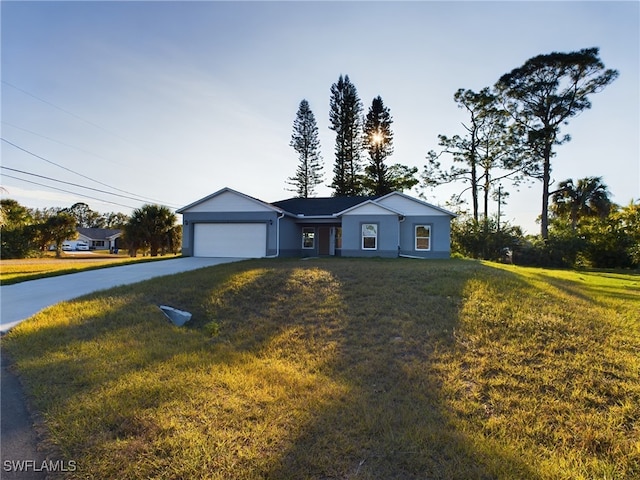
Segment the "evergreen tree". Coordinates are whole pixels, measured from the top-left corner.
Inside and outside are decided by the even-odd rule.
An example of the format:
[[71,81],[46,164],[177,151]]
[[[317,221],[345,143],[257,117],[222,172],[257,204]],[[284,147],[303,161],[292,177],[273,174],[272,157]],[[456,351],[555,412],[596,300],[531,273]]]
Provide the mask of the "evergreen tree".
[[0,226],[0,257],[5,259],[10,258],[23,258],[27,256],[29,252],[33,247],[32,236],[30,231],[30,227],[33,223],[33,219],[29,209],[23,206],[13,199],[1,199],[0,204],[1,219]]
[[[454,95],[455,102],[469,114],[469,121],[461,123],[466,132],[465,136],[455,135],[451,137],[438,134],[439,144],[443,148],[439,153],[432,150],[427,155],[428,162],[422,175],[424,186],[431,187],[453,182],[461,182],[465,184],[460,196],[467,191],[471,193],[473,220],[479,222],[482,214],[486,230],[489,220],[489,201],[491,190],[503,180],[509,178],[516,186],[525,180],[525,176],[534,176],[538,171],[536,162],[532,162],[527,154],[520,137],[521,128],[508,122],[509,118],[508,113],[500,106],[497,96],[486,87],[479,92],[460,88]],[[452,155],[453,164],[448,170],[444,169],[439,160],[442,154]],[[483,201],[483,212],[481,208],[481,192]]]
[[294,177],[289,177],[287,183],[294,186],[292,190],[296,192],[298,197],[305,198],[314,196],[316,186],[322,183],[322,172],[323,166],[321,162],[322,158],[319,151],[320,144],[318,136],[318,129],[315,118],[307,100],[303,99],[300,103],[296,118],[293,124],[293,131],[290,144],[298,154],[299,163]]
[[54,242],[56,246],[56,257],[61,257],[62,249],[62,244],[65,240],[75,238],[77,237],[76,224],[76,218],[70,214],[65,212],[61,212],[54,216],[48,218],[41,230],[46,236],[45,243],[48,243],[49,240]]
[[330,129],[336,133],[334,176],[331,186],[334,190],[334,196],[341,196],[358,195],[362,193],[361,176],[361,163],[360,159],[362,146],[362,104],[355,87],[350,81],[348,75],[340,75],[338,82],[331,85],[330,112]]
[[367,114],[364,124],[364,145],[369,157],[369,163],[365,168],[365,176],[363,180],[363,185],[367,192],[373,195],[383,195],[391,192],[392,188],[387,165],[385,164],[385,160],[393,154],[393,133],[391,129],[392,119],[389,108],[384,106],[382,99],[379,95],[378,97],[374,98]]
[[364,123],[363,143],[369,157],[369,163],[365,168],[365,175],[362,182],[365,193],[372,195],[384,195],[388,193],[412,188],[418,181],[414,176],[417,172],[418,168],[397,164],[387,166],[386,161],[393,153],[393,133],[391,129],[392,119],[389,108],[384,106],[383,99],[379,96],[373,99]]
[[101,214],[92,210],[86,203],[78,202],[73,205],[69,208],[61,210],[62,212],[67,213],[74,217],[76,220],[76,224],[78,228],[104,228],[104,220]]
[[551,177],[551,160],[555,153],[553,147],[571,140],[568,135],[561,135],[561,126],[567,124],[568,120],[591,107],[589,96],[600,91],[616,79],[619,74],[616,70],[606,69],[598,54],[599,48],[588,48],[577,51],[566,53],[553,52],[546,55],[539,55],[526,61],[524,65],[502,76],[495,85],[502,96],[502,101],[513,118],[523,126],[529,147],[541,166],[543,184],[541,222],[541,237],[548,240],[549,204]]

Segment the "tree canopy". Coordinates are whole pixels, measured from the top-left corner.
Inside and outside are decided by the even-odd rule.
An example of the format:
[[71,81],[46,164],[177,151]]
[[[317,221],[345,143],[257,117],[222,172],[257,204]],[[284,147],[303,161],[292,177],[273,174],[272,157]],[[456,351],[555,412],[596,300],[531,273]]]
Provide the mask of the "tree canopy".
[[596,216],[602,218],[606,217],[610,212],[612,207],[612,203],[609,197],[608,187],[604,184],[601,177],[588,177],[577,180],[575,184],[571,178],[559,183],[559,188],[552,195],[551,211],[555,216],[568,218],[574,231],[576,230],[580,217],[592,217]]
[[105,221],[103,216],[98,212],[92,210],[87,203],[79,202],[73,205],[69,208],[61,210],[61,211],[69,214],[75,218],[77,227],[82,228],[104,228]]
[[311,197],[315,195],[315,187],[322,183],[322,172],[323,166],[321,162],[322,158],[320,154],[320,144],[316,120],[307,100],[303,99],[300,103],[293,126],[293,131],[290,144],[298,154],[298,164],[295,175],[288,178],[288,183],[293,186],[298,197],[305,198]]
[[591,107],[589,96],[600,91],[618,77],[618,71],[606,68],[598,55],[599,49],[594,47],[567,53],[553,52],[549,54],[536,56],[528,60],[521,66],[502,76],[495,85],[500,94],[505,107],[515,121],[523,126],[532,155],[537,158],[541,166],[543,187],[542,195],[541,234],[544,239],[548,238],[548,208],[551,179],[551,159],[554,155],[553,146],[559,145],[571,139],[568,135],[561,136],[561,126],[571,118]]
[[42,234],[46,235],[45,244],[52,240],[56,247],[56,257],[60,257],[62,250],[62,244],[65,240],[72,239],[77,237],[76,224],[76,219],[70,214],[65,212],[61,212],[56,215],[48,218],[44,224],[42,230]]
[[149,248],[151,256],[157,256],[160,250],[164,248],[169,249],[169,245],[175,237],[173,231],[176,226],[176,216],[165,206],[147,204],[140,208],[134,210],[128,222],[124,227],[126,241],[129,246],[130,256],[136,256],[137,250],[143,248]]
[[368,163],[365,168],[365,175],[363,179],[363,186],[368,193],[375,195],[383,195],[389,193],[393,190],[389,176],[388,166],[384,163],[393,153],[393,133],[391,126],[393,122],[389,108],[385,106],[381,97],[377,96],[372,102],[365,119],[363,130],[364,147],[368,154]]
[[362,182],[364,193],[377,196],[387,194],[394,191],[402,191],[411,188],[419,182],[415,177],[418,167],[410,167],[399,164],[387,165],[387,161],[394,151],[393,144],[393,132],[391,128],[393,121],[389,108],[385,105],[380,95],[373,99],[364,121],[363,132],[363,145],[368,155],[368,163],[365,167]]
[[341,196],[358,195],[362,193],[361,162],[362,138],[362,113],[363,107],[356,88],[350,80],[348,75],[340,75],[338,81],[331,86],[330,109],[330,129],[336,132],[334,174],[331,186],[334,190],[334,196]]

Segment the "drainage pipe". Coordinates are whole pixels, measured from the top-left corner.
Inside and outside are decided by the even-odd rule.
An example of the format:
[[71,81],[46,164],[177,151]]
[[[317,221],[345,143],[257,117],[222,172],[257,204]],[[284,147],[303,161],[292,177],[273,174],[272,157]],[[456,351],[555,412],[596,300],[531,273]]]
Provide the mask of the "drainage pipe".
[[403,258],[418,259],[422,260],[426,260],[426,258],[425,257],[415,256],[404,254],[399,254],[398,256]]
[[280,247],[279,249],[280,229],[280,219],[284,217],[284,212],[283,212],[277,217],[276,224],[276,252],[274,255],[270,255],[263,257],[266,258],[275,258],[279,257],[279,253]]

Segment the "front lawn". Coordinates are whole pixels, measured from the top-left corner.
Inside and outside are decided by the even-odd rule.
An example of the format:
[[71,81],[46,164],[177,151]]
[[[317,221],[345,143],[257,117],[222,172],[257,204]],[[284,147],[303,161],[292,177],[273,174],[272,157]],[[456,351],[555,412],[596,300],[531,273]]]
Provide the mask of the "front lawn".
[[[1,342],[15,364],[61,458],[75,461],[78,467],[68,478],[259,479],[628,479],[640,477],[640,275],[530,269],[469,261],[326,259],[320,260],[254,260],[217,266],[118,288],[52,307],[12,330]],[[188,328],[171,326],[158,308],[161,303],[194,313]]]

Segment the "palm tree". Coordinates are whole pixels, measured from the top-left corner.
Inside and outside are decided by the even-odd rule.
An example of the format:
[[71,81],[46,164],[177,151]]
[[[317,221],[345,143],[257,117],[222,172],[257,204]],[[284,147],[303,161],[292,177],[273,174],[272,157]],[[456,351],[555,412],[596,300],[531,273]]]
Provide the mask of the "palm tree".
[[610,212],[612,204],[609,198],[608,188],[602,181],[602,177],[586,177],[578,180],[576,185],[572,179],[565,180],[559,184],[559,189],[552,193],[552,212],[559,217],[567,217],[570,219],[572,228],[575,232],[578,222],[581,217],[591,217],[598,216],[602,218],[606,217]]
[[160,249],[168,243],[170,234],[176,223],[176,216],[166,206],[152,205],[147,204],[138,209],[134,210],[129,220],[124,229],[127,242],[129,243],[131,256],[134,256],[138,248],[149,247],[151,256],[157,256]]

